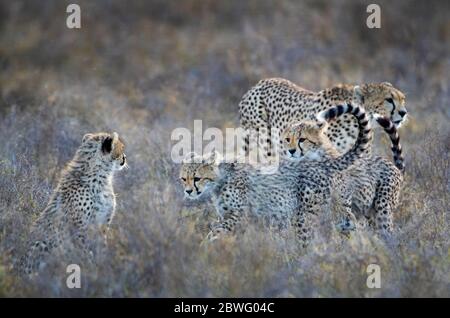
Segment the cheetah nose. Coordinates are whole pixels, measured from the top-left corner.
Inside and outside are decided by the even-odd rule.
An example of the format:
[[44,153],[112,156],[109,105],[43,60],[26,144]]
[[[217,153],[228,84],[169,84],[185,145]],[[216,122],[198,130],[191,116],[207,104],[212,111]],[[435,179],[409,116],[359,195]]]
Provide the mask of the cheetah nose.
[[403,117],[407,114],[407,111],[401,110],[400,112],[399,110],[399,114],[402,118]]
[[292,155],[295,153],[296,149],[289,149],[289,153]]
[[185,192],[189,195],[194,191],[191,189],[189,190],[185,190]]

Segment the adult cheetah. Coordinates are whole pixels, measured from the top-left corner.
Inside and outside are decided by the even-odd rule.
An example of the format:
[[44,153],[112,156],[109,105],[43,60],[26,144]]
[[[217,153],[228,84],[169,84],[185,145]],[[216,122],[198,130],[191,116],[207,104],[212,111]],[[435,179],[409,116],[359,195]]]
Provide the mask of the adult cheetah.
[[[285,153],[285,148],[278,143],[279,134],[294,123],[309,120],[313,120],[316,114],[340,103],[351,102],[362,106],[366,111],[371,121],[375,114],[384,117],[389,117],[398,129],[406,119],[407,111],[405,107],[405,95],[400,91],[387,82],[358,85],[340,85],[317,92],[313,92],[300,87],[285,79],[277,78],[263,79],[246,92],[239,104],[240,126],[250,132],[259,134],[258,140],[253,139],[252,134],[246,136],[244,140],[244,151],[247,155],[254,147],[262,152],[264,158],[271,162],[276,155]],[[347,114],[330,123],[325,133],[329,140],[340,154],[347,152],[353,145],[358,135],[358,125],[356,119]]]

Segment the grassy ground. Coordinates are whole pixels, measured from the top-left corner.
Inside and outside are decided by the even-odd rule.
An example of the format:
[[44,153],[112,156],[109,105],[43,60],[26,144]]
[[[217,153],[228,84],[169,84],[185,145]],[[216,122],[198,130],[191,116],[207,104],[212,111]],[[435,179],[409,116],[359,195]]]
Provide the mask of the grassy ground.
[[[443,1],[378,1],[382,9],[382,29],[372,30],[365,27],[367,1],[105,1],[79,1],[82,12],[82,30],[70,30],[65,27],[65,1],[18,1],[0,2],[0,296],[262,296],[328,297],[425,296],[450,296],[449,167],[450,130],[449,83],[450,64],[448,43],[450,39],[449,4]],[[211,216],[207,207],[186,206],[176,176],[179,167],[170,160],[170,132],[177,127],[192,128],[194,119],[203,119],[203,127],[233,127],[238,125],[237,105],[244,92],[263,77],[285,77],[309,89],[318,90],[341,82],[354,83],[389,81],[406,93],[410,120],[401,132],[407,167],[405,186],[395,218],[397,229],[393,240],[385,243],[365,231],[346,241],[325,229],[306,253],[297,248],[290,234],[271,231],[254,224],[237,240],[232,238],[207,247],[199,245]],[[115,185],[118,196],[118,206],[108,250],[96,258],[96,265],[82,265],[82,289],[70,290],[65,287],[65,262],[57,259],[33,281],[21,280],[11,269],[23,250],[32,221],[45,206],[62,168],[73,155],[85,132],[119,131],[126,141],[130,170],[117,174]],[[381,265],[382,289],[366,288],[366,268],[371,262]],[[386,153],[386,139],[377,140],[377,152]]]

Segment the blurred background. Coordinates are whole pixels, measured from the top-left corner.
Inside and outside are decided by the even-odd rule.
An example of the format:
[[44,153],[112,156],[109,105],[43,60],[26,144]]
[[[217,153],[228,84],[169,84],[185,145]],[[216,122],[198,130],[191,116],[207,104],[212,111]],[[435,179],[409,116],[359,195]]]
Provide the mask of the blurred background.
[[[450,5],[449,1],[377,1],[381,8],[381,29],[368,29],[366,8],[372,1],[347,0],[281,1],[253,0],[51,1],[5,1],[0,5],[0,296],[112,296],[165,297],[192,296],[305,297],[450,296],[449,169],[449,141]],[[307,253],[299,252],[294,243],[276,232],[252,224],[239,240],[232,239],[206,248],[198,246],[213,216],[208,206],[186,206],[177,178],[178,166],[172,163],[170,134],[175,127],[192,128],[194,119],[203,119],[203,127],[238,127],[238,104],[243,94],[261,79],[267,77],[283,77],[311,90],[319,90],[341,83],[355,84],[388,81],[406,94],[410,119],[400,132],[406,159],[406,181],[395,223],[398,229],[392,243],[381,242],[370,233],[363,232],[345,241],[326,232]],[[32,222],[45,206],[64,164],[71,159],[84,133],[116,130],[126,142],[130,169],[116,174],[115,189],[118,194],[118,206],[107,254],[97,257],[96,266],[83,271],[83,287],[80,291],[65,288],[65,272],[60,258],[31,282],[14,274],[13,266],[23,251]],[[373,291],[366,287],[366,266],[371,263],[381,264],[384,287]],[[74,1],[81,6],[81,29],[68,29],[66,7]],[[377,152],[388,155],[387,140],[379,135]]]

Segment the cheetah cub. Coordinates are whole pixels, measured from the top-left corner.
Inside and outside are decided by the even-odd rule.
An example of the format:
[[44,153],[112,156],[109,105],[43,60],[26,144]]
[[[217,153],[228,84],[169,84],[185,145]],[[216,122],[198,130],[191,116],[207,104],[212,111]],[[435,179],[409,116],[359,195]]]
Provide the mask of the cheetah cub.
[[[358,160],[350,169],[344,170],[336,176],[344,181],[341,188],[336,190],[340,195],[343,203],[350,207],[357,217],[364,216],[369,220],[369,224],[374,225],[376,230],[384,234],[390,234],[393,229],[393,212],[398,205],[399,195],[403,183],[404,163],[398,134],[394,123],[386,117],[375,116],[375,119],[388,135],[391,141],[394,163],[382,157],[373,155]],[[311,161],[322,162],[339,156],[338,152],[326,134],[326,126],[318,126],[315,122],[305,121],[293,125],[282,134],[282,141],[286,146],[290,154],[290,159],[300,161]],[[343,230],[352,230],[357,225],[345,222],[341,225]]]
[[63,171],[57,186],[52,195],[48,204],[34,224],[31,233],[32,241],[28,250],[21,263],[21,268],[24,273],[31,274],[37,271],[45,265],[45,258],[51,251],[60,246],[67,240],[84,253],[89,253],[87,249],[88,229],[99,227],[106,240],[106,233],[115,212],[116,200],[113,188],[113,180],[114,172],[127,167],[127,162],[124,150],[124,144],[116,132],[111,134],[105,133],[86,134],[82,139],[81,145],[77,150],[74,157],[67,165]]
[[366,153],[372,138],[369,120],[363,108],[348,104],[338,106],[325,111],[324,121],[331,121],[345,114],[349,114],[357,119],[359,130],[356,142],[352,149],[338,158],[330,158],[322,162],[310,161],[304,161],[292,162],[287,160],[280,162],[278,170],[271,174],[266,174],[250,164],[230,163],[225,162],[217,164],[214,156],[207,156],[196,162],[184,162],[180,171],[180,178],[184,185],[186,198],[199,199],[207,193],[213,193],[213,200],[220,218],[206,238],[212,241],[227,233],[234,232],[236,228],[241,222],[244,216],[248,214],[270,220],[286,220],[294,226],[298,237],[303,246],[307,245],[316,229],[311,219],[312,214],[318,214],[323,211],[329,210],[333,189],[340,188],[340,180],[333,177],[339,172],[346,169],[352,165]]

